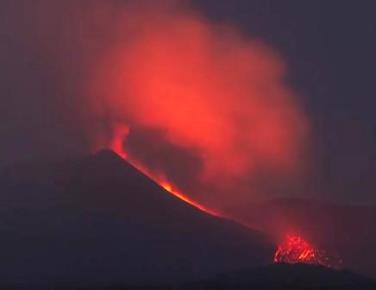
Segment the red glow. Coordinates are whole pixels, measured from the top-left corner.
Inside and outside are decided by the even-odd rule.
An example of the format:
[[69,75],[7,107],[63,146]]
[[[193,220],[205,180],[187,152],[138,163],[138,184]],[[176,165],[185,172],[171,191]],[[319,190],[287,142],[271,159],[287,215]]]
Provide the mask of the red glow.
[[214,216],[220,216],[220,214],[218,212],[208,208],[191,199],[186,195],[180,192],[176,189],[169,183],[167,182],[161,181],[159,184],[167,191],[171,193],[180,199],[189,204],[201,210],[202,211]]
[[128,155],[126,151],[124,149],[124,141],[127,136],[128,136],[129,132],[129,127],[124,125],[120,126],[116,126],[113,130],[113,136],[112,141],[109,147],[110,147],[112,151],[116,152],[119,156],[126,160],[128,159]]
[[[135,128],[146,128],[163,132],[165,141],[174,146],[194,151],[202,162],[201,171],[191,182],[190,191],[183,196],[197,196],[196,192],[207,192],[209,187],[211,195],[199,195],[199,200],[218,208],[230,202],[264,194],[265,188],[259,185],[259,174],[270,171],[275,175],[282,176],[279,180],[302,172],[301,167],[302,146],[306,136],[306,121],[294,94],[285,84],[286,68],[278,53],[261,42],[243,35],[233,27],[210,22],[196,13],[178,5],[180,1],[152,1],[155,5],[132,5],[126,9],[113,27],[111,45],[97,64],[90,82],[90,100],[97,113],[110,117],[111,128],[123,125]],[[121,152],[122,133],[113,132],[115,152]],[[148,172],[152,166],[146,162],[142,166],[143,172]],[[161,171],[157,174],[165,177],[164,164],[158,164]],[[134,165],[136,160],[123,156]],[[177,163],[176,170],[185,171]],[[183,188],[184,184],[176,184],[175,188]],[[165,176],[169,181],[173,177]]]
[[288,235],[282,243],[278,247],[274,257],[274,263],[301,263],[316,264],[320,264],[317,256],[318,256],[317,250],[309,243],[301,237],[297,235]]
[[285,263],[292,264],[299,263],[312,264],[319,265],[332,268],[340,268],[342,264],[342,260],[338,257],[332,255],[328,255],[324,250],[316,248],[312,244],[305,240],[299,235],[287,235],[283,242],[279,245],[274,256],[273,263]]
[[129,128],[125,126],[126,127],[117,127],[115,131],[117,133],[113,139],[110,149],[116,153],[145,175],[161,186],[165,190],[190,205],[208,214],[215,216],[222,216],[218,212],[208,208],[195,201],[184,194],[164,178],[153,173],[144,166],[138,162],[129,157],[124,147],[124,141],[129,132]]

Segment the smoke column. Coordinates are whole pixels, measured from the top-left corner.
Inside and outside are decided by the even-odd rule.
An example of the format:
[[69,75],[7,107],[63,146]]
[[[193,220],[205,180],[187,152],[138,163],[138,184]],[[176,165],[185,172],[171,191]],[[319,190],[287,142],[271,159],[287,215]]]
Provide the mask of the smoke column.
[[18,158],[27,157],[69,153],[80,155],[103,148],[112,148],[156,177],[165,181],[190,198],[214,209],[221,209],[233,204],[250,202],[295,191],[305,174],[304,154],[307,135],[307,122],[297,97],[286,83],[287,69],[280,55],[260,40],[251,38],[229,24],[215,23],[192,9],[187,1],[139,1],[95,0],[89,1],[5,0],[0,4],[1,34],[6,41],[1,50],[2,64],[0,70],[6,79],[0,89],[3,96],[1,123],[8,124],[11,117],[13,128],[2,130],[3,146],[8,157],[16,150]]
[[245,36],[229,25],[213,23],[187,8],[173,1],[158,1],[152,5],[148,2],[126,6],[113,29],[115,35],[113,44],[97,62],[90,84],[90,103],[96,114],[106,116],[107,124],[105,132],[98,132],[96,144],[113,147],[117,152],[122,145],[129,160],[133,160],[153,174],[170,182],[185,193],[197,200],[215,207],[220,207],[227,203],[261,197],[271,191],[281,189],[302,170],[303,145],[306,134],[306,121],[294,94],[285,83],[286,67],[278,53],[260,41]]

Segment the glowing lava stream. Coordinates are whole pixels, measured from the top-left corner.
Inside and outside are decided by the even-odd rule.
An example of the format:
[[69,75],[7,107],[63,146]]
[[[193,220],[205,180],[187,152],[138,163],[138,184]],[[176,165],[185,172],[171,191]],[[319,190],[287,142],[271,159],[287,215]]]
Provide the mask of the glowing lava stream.
[[222,215],[217,212],[216,212],[211,209],[207,208],[195,201],[191,199],[176,189],[172,184],[167,181],[166,181],[159,177],[157,177],[142,166],[138,164],[139,163],[134,161],[129,158],[130,157],[125,158],[122,156],[127,156],[127,154],[121,156],[138,170],[155,182],[158,184],[165,190],[181,200],[182,200],[188,204],[204,212],[213,216],[220,216]]
[[221,216],[219,213],[207,208],[196,202],[180,192],[173,188],[173,186],[169,183],[164,181],[160,182],[156,181],[160,186],[170,193],[187,203],[197,208],[202,211],[214,216]]
[[[223,215],[198,203],[179,191],[169,182],[164,179],[166,178],[159,177],[152,173],[138,162],[132,159],[123,148],[122,143],[118,140],[121,140],[116,138],[115,139],[109,148],[122,158],[128,162],[139,171],[155,182],[159,185],[165,190],[186,203],[204,212],[213,216],[217,216],[218,217]],[[128,134],[129,130],[125,128],[124,133],[125,137]]]

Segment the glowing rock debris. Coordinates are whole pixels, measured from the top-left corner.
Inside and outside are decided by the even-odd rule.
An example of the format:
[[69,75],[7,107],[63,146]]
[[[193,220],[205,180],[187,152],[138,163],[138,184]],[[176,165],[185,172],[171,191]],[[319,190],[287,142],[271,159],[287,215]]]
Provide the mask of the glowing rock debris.
[[291,236],[291,234],[286,236],[284,240],[279,244],[275,253],[273,261],[275,263],[281,263],[294,264],[299,263],[319,265],[332,268],[340,268],[342,262],[340,258],[335,256],[329,255],[323,250],[315,247],[309,242],[305,240],[300,236],[295,234]]

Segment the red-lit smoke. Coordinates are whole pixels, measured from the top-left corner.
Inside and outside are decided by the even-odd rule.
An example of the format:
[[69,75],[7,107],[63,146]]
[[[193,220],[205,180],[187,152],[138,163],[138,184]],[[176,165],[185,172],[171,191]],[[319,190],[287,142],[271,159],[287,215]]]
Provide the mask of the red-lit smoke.
[[[158,1],[151,5],[128,6],[114,26],[115,35],[113,44],[97,61],[95,72],[90,80],[91,104],[97,113],[107,117],[108,125],[112,132],[105,132],[107,139],[102,145],[111,147],[119,153],[123,144],[131,158],[153,173],[165,176],[168,181],[196,199],[217,207],[223,205],[223,200],[237,200],[237,196],[261,196],[269,185],[260,185],[261,179],[273,184],[280,176],[290,178],[301,169],[302,148],[306,127],[306,122],[295,96],[285,83],[286,67],[278,54],[262,42],[245,36],[231,26],[210,22],[197,14],[170,1]],[[132,144],[132,135],[138,131],[159,132],[159,138],[152,138],[148,135],[128,148],[126,136]],[[184,178],[187,160],[193,157],[198,160],[188,176]],[[177,149],[180,153],[174,158],[160,154],[163,148]],[[98,131],[97,138],[104,140],[103,133]],[[161,150],[154,150],[155,146],[160,146]],[[181,162],[180,157],[186,158]]]

